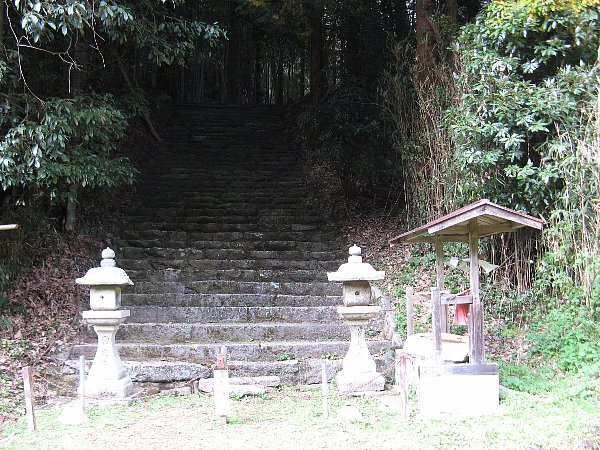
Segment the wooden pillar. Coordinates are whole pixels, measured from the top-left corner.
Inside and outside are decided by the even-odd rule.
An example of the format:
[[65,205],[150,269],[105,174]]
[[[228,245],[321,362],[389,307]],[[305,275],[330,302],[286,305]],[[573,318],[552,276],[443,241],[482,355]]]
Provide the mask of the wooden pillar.
[[432,311],[432,324],[434,341],[435,357],[435,362],[439,367],[442,363],[442,342],[441,337],[440,316],[441,296],[440,289],[436,287],[431,289]]
[[414,319],[413,315],[414,303],[414,288],[407,285],[406,290],[406,317],[407,321],[406,328],[406,332],[407,338],[414,333]]
[[482,364],[484,361],[483,310],[479,294],[479,281],[478,246],[479,240],[478,225],[476,220],[469,221],[469,253],[470,275],[470,287],[472,298],[472,304],[469,318],[470,352],[470,364]]
[[[437,287],[440,291],[444,291],[444,273],[443,250],[444,249],[442,240],[438,237],[435,241],[436,270]],[[441,332],[446,333],[448,332],[448,315],[447,313],[448,309],[447,305],[441,305],[440,310],[440,326]]]

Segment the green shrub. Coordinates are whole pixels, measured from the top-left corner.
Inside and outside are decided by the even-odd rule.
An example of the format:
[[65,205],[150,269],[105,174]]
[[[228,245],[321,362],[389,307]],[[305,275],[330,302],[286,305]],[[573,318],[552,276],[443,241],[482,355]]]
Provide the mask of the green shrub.
[[556,144],[560,129],[575,130],[579,125],[579,111],[582,103],[594,103],[600,84],[597,62],[600,41],[599,2],[595,0],[580,2],[556,0],[519,0],[514,2],[491,1],[480,14],[476,22],[463,28],[456,48],[463,65],[459,78],[462,88],[461,105],[450,114],[451,126],[457,146],[455,159],[463,175],[457,188],[464,202],[484,197],[514,208],[536,214],[543,214],[550,211],[566,181],[557,167],[557,154],[550,154],[550,148]]
[[560,370],[573,371],[598,362],[600,358],[600,343],[598,339],[600,335],[600,325],[590,315],[588,310],[575,306],[567,306],[555,307],[534,323],[528,337],[531,344],[530,354],[540,357],[544,362],[555,363]]
[[112,186],[132,182],[136,171],[126,157],[116,157],[114,153],[117,143],[124,134],[127,123],[125,116],[114,104],[113,98],[107,95],[77,96],[71,99],[49,99],[41,105],[28,95],[12,97],[11,115],[0,116],[0,126],[7,130],[0,142],[0,181],[4,192],[8,190],[25,201],[32,192],[46,196],[52,200],[61,202],[67,199],[68,186],[73,184],[92,187]]

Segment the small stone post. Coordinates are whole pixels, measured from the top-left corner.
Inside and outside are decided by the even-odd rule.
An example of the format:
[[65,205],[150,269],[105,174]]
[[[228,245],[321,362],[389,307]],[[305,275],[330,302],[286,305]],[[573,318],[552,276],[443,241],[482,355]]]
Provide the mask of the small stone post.
[[218,417],[221,424],[227,424],[231,409],[230,404],[230,399],[229,372],[227,364],[227,349],[223,346],[217,356],[217,363],[215,369],[213,370],[214,384],[214,390],[213,388],[215,407],[215,412]]
[[133,395],[133,384],[122,363],[115,344],[115,335],[120,325],[130,316],[130,311],[120,309],[121,303],[121,287],[133,284],[125,272],[116,266],[114,250],[107,248],[102,251],[102,260],[100,266],[89,270],[85,276],[76,280],[77,284],[90,286],[90,306],[91,310],[83,312],[83,317],[88,323],[92,324],[98,336],[98,344],[95,356],[85,384],[85,391],[88,396],[96,397],[102,399],[123,399]]
[[376,371],[376,364],[367,347],[365,333],[370,320],[381,314],[381,308],[371,304],[371,287],[369,281],[382,280],[386,273],[375,271],[371,265],[362,262],[361,248],[355,245],[349,249],[348,263],[341,265],[337,272],[328,273],[329,281],[343,282],[343,296],[344,306],[338,306],[337,311],[348,323],[351,333],[351,340],[349,350],[343,361],[343,369],[337,374],[336,379],[338,390],[343,393],[374,391],[384,390],[385,378]]

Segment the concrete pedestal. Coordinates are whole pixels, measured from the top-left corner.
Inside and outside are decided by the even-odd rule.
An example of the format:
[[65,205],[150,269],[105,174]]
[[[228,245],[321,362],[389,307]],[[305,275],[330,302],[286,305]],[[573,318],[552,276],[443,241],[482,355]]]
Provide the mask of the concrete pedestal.
[[369,351],[366,343],[365,332],[369,323],[369,319],[376,317],[380,314],[380,308],[377,306],[357,306],[345,307],[339,306],[337,310],[340,315],[347,321],[351,331],[351,337],[350,346],[347,354],[343,360],[343,369],[336,375],[336,381],[339,392],[344,393],[375,391],[379,391],[384,389],[385,381],[384,377],[376,371],[376,364]]
[[494,364],[482,364],[478,365],[464,364],[455,364],[438,367],[420,367],[420,372],[418,388],[419,394],[419,412],[422,417],[433,417],[448,414],[466,416],[476,416],[494,412],[499,405],[499,383],[498,366]]
[[85,390],[87,395],[92,396],[115,398],[124,398],[130,396],[133,392],[133,384],[122,363],[115,344],[115,336],[120,324],[124,322],[131,312],[127,310],[118,310],[114,311],[83,311],[83,317],[88,323],[92,324],[98,336],[98,344],[96,354],[86,381]]

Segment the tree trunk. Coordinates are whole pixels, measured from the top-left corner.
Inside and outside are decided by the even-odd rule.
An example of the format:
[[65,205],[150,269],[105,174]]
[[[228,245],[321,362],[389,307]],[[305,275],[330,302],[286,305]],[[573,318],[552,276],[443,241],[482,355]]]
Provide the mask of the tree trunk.
[[0,45],[1,47],[4,43],[4,31],[5,11],[5,2],[0,0]]
[[430,18],[433,13],[434,4],[432,0],[416,0],[416,27],[417,49],[417,60],[418,72],[423,75],[435,62],[436,58],[435,37],[433,25]]
[[260,36],[256,38],[255,45],[255,56],[254,79],[254,104],[260,104],[264,103],[264,92],[262,86],[262,48],[260,38]]
[[283,53],[284,52],[280,51],[278,56],[277,67],[275,76],[276,80],[275,87],[275,103],[280,105],[284,103],[284,66]]
[[69,196],[67,202],[66,211],[65,226],[65,230],[71,232],[75,230],[78,189],[78,184],[72,184],[69,188]]
[[324,7],[319,4],[314,4],[311,13],[311,63],[310,92],[311,102],[314,104],[320,104],[323,95],[324,79],[323,73],[324,65],[323,32],[323,21]]
[[200,81],[199,90],[200,102],[203,102],[204,100],[205,77],[205,63],[203,57],[200,62]]
[[[345,44],[344,49],[344,67],[346,70],[346,77],[355,81],[361,81],[362,75],[364,68],[361,63],[361,52],[360,41],[359,39],[362,32],[361,21],[356,12],[351,12],[344,17],[343,28],[343,40]],[[340,78],[344,77],[344,74],[340,74]]]
[[458,19],[458,5],[457,0],[445,0],[444,8],[446,15],[447,15],[452,19],[454,23],[457,23]]
[[293,70],[293,65],[291,57],[287,62],[287,69],[286,90],[286,103],[290,104],[290,97],[291,93],[290,91],[293,78],[292,76]]
[[301,49],[300,52],[300,75],[299,73],[300,79],[300,100],[303,100],[306,92],[306,83],[305,76],[306,78],[305,69],[305,63],[306,65],[305,57],[305,53],[304,49]]
[[242,37],[242,30],[240,20],[236,11],[237,4],[237,0],[229,0],[229,25],[227,63],[226,86],[226,103],[239,103],[240,97],[240,49]]

